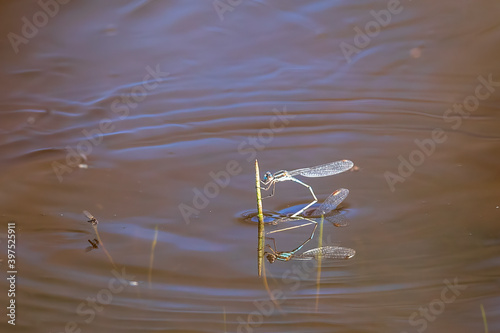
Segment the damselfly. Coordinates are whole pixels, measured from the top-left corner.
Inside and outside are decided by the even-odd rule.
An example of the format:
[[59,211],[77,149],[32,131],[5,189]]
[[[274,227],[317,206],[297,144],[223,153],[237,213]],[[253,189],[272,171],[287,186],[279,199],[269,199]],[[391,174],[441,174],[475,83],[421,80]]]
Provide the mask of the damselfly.
[[[85,210],[83,212],[85,216],[89,219],[87,222],[91,223],[93,227],[95,232],[97,233],[97,225],[98,223],[97,219],[89,212]],[[93,239],[95,240],[88,240],[88,242],[92,245],[88,247],[86,249],[87,252],[93,249],[97,249],[98,247],[99,242],[98,238],[96,238]],[[96,237],[97,237],[97,235],[96,233]]]
[[85,210],[83,212],[87,217],[88,219],[89,217],[89,221],[86,221],[93,224],[91,225],[97,225],[98,223],[97,219],[89,212]]
[[308,168],[303,168],[290,171],[282,170],[273,174],[270,172],[266,172],[261,182],[267,186],[264,190],[268,190],[272,185],[272,193],[268,197],[274,196],[275,186],[276,182],[279,182],[289,180],[296,182],[308,188],[313,196],[314,200],[305,207],[291,216],[296,217],[312,205],[317,202],[317,198],[312,188],[312,187],[297,179],[293,176],[316,177],[322,177],[334,175],[348,170],[354,166],[353,162],[346,160],[342,160]]
[[[345,200],[349,193],[348,189],[341,188],[335,191],[317,208],[310,213],[306,215],[310,218],[318,218],[323,216],[329,221],[333,223],[337,226],[342,226],[346,225],[345,223],[340,221],[338,214],[332,216],[332,212]],[[270,223],[274,225],[284,222],[288,222],[295,221],[300,218],[292,216],[290,217],[282,217],[274,220]]]

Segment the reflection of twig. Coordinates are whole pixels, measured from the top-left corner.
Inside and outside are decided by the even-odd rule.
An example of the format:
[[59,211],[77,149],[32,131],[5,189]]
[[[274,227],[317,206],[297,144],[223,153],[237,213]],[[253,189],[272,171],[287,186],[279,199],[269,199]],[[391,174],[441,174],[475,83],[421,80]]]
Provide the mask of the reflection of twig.
[[94,230],[98,241],[106,255],[110,261],[112,265],[116,270],[118,269],[113,260],[111,256],[105,247],[105,246],[100,237],[97,228],[97,224],[93,225]]
[[150,258],[150,264],[149,268],[148,277],[149,288],[151,289],[152,271],[153,264],[154,258],[154,252],[157,241],[158,231],[158,225],[156,225],[155,228],[155,232],[154,239],[152,243],[151,253]]
[[271,291],[268,284],[267,279],[265,268],[265,265],[263,265],[263,283],[268,294],[271,300],[276,307],[276,308],[280,313],[284,314],[278,302]]
[[[317,286],[316,295],[316,303],[315,307],[317,313],[318,310],[319,300],[320,289],[321,269],[321,263],[322,257],[321,252],[319,252],[319,256],[317,258],[317,277],[316,282]],[[318,242],[318,248],[322,248],[323,227],[324,217],[322,214],[320,225],[319,237]]]
[[224,329],[224,333],[227,333],[226,320],[227,322],[226,318],[226,314],[225,307],[223,307],[223,313]]
[[484,308],[482,303],[480,306],[483,318],[483,320],[485,328],[485,333],[488,333],[488,327],[485,313]]

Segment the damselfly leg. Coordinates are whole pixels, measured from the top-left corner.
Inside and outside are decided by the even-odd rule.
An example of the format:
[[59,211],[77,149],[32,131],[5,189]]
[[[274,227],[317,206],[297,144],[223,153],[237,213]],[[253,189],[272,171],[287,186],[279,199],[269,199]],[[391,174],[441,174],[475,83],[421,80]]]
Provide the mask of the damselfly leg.
[[280,251],[282,252],[277,251],[276,246],[275,239],[270,237],[265,237],[273,240],[274,249],[267,245],[271,251],[272,252],[265,252],[267,260],[271,263],[272,263],[276,260],[287,261],[291,259],[297,251],[298,251],[308,242],[314,237],[314,233],[317,227],[317,222],[309,219],[307,219],[313,222],[314,222],[314,227],[309,238],[304,241],[303,243],[293,250],[291,251]]

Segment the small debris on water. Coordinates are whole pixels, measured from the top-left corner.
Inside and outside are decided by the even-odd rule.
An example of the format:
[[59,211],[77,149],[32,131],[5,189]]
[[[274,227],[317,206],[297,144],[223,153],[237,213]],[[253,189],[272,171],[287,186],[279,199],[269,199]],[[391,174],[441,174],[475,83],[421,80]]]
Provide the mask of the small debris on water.
[[415,47],[410,50],[410,53],[411,57],[416,59],[417,58],[421,57],[422,53],[422,48],[420,47]]

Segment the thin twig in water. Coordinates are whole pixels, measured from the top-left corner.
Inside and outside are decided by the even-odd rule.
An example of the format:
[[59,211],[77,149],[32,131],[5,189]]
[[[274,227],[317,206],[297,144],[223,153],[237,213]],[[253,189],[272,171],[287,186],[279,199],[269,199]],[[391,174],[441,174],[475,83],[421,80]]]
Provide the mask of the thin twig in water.
[[264,220],[262,206],[262,198],[261,193],[260,182],[259,167],[257,159],[255,160],[256,180],[257,204],[259,221],[258,228],[258,273],[259,277],[263,277],[263,283],[266,290],[271,300],[279,311],[282,312],[278,302],[273,295],[269,287],[265,271],[265,266],[263,264],[265,241],[264,232],[265,234],[264,225]]
[[257,203],[259,223],[258,226],[258,276],[261,277],[262,275],[262,266],[264,255],[264,221],[262,209],[262,200],[260,184],[260,180],[259,167],[257,159],[255,160],[256,182],[256,187]]
[[158,231],[158,225],[155,226],[155,231],[154,238],[152,244],[150,259],[150,262],[148,274],[148,281],[149,287],[151,290],[152,282],[152,272],[154,257],[154,252],[157,241]]

